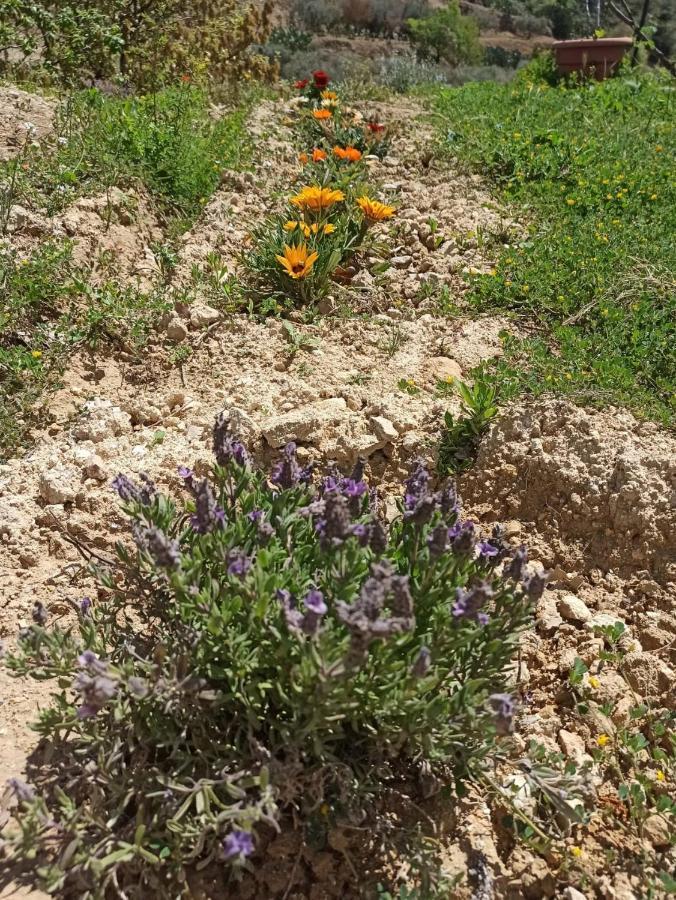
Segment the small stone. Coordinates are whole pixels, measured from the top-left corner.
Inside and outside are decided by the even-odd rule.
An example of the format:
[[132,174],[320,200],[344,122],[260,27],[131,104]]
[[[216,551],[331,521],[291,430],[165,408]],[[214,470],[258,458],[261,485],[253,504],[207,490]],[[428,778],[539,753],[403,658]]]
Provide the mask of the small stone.
[[536,614],[537,624],[538,630],[546,636],[551,636],[557,632],[563,621],[557,610],[556,600],[554,596],[545,593],[538,602]]
[[642,833],[645,838],[657,849],[669,847],[671,842],[669,826],[664,818],[660,815],[655,814],[648,817],[643,824]]
[[71,503],[75,500],[78,488],[78,473],[76,469],[64,467],[54,467],[40,474],[39,485],[40,496],[50,505]]
[[585,623],[592,619],[592,613],[584,602],[574,594],[567,594],[559,600],[557,607],[560,614],[564,619],[578,623]]
[[103,460],[97,454],[93,454],[85,461],[84,470],[87,477],[100,481],[105,481],[108,476]]
[[190,310],[190,323],[195,328],[199,328],[206,327],[220,320],[221,314],[219,311],[203,303],[195,303]]
[[567,886],[562,892],[561,896],[562,900],[587,900],[586,895],[581,892],[575,888],[571,886]]
[[462,380],[463,376],[462,368],[455,360],[444,356],[440,356],[431,358],[428,363],[428,367],[432,376],[440,381],[455,380]]
[[408,255],[398,255],[390,258],[390,262],[393,267],[400,269],[405,269],[411,264],[412,260],[412,256]]
[[166,327],[166,335],[171,340],[178,343],[186,339],[188,334],[188,331],[184,324],[180,319],[176,317],[170,320]]
[[82,441],[89,440],[98,443],[110,437],[116,437],[131,431],[131,419],[129,415],[118,407],[113,405],[109,400],[95,399],[85,403],[82,419],[74,425],[72,433],[75,440]]
[[398,433],[392,422],[388,419],[382,416],[372,416],[370,419],[370,423],[378,439],[387,442],[392,442],[398,438]]
[[676,681],[676,675],[669,665],[654,654],[639,652],[632,652],[625,656],[623,662],[623,672],[630,687],[643,697],[658,697],[664,695],[674,701],[673,686]]
[[558,743],[566,757],[579,764],[592,758],[587,754],[584,740],[581,736],[565,729],[561,729],[558,734]]
[[262,423],[261,430],[268,444],[274,448],[279,448],[292,441],[307,440],[323,426],[336,423],[343,419],[347,413],[347,404],[343,398],[330,398],[325,400],[303,406],[282,415],[271,417]]
[[141,401],[131,406],[129,410],[133,424],[150,425],[156,425],[160,424],[163,418],[161,410],[156,406],[145,401]]

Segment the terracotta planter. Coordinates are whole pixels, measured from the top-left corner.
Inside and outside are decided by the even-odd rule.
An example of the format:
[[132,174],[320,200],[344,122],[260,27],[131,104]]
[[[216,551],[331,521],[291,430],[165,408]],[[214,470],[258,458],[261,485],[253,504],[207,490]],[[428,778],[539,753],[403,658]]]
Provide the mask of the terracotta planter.
[[611,75],[633,43],[633,39],[629,37],[615,37],[609,38],[571,40],[554,42],[553,46],[558,70],[561,74],[579,71],[592,76],[599,80],[603,80]]

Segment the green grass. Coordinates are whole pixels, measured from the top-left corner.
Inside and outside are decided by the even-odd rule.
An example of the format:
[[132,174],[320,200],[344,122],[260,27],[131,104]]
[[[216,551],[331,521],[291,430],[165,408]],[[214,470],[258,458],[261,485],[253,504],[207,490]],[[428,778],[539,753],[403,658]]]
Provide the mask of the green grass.
[[[75,92],[64,101],[57,112],[54,136],[37,147],[28,149],[18,172],[17,200],[44,208],[50,215],[60,211],[80,195],[98,193],[136,181],[142,182],[164,208],[166,213],[187,229],[218,185],[222,169],[244,169],[250,161],[253,146],[245,128],[246,117],[254,96],[247,97],[239,107],[219,118],[211,117],[207,92],[196,86],[180,84],[151,94],[126,98],[107,95],[95,89]],[[6,181],[13,162],[0,164],[0,181]]]
[[139,353],[151,335],[158,317],[172,305],[160,285],[154,291],[144,292],[133,286],[124,286],[113,280],[95,286],[88,282],[88,273],[73,264],[71,243],[66,242],[45,243],[29,258],[19,260],[13,252],[0,253],[0,295],[3,301],[0,307],[0,459],[23,441],[41,416],[41,405],[50,390],[57,386],[70,355],[76,346],[86,346],[95,352],[101,344],[109,350],[111,344],[132,354]]
[[527,233],[518,245],[501,248],[495,274],[474,278],[468,300],[482,311],[510,310],[522,321],[522,336],[506,339],[506,354],[495,375],[512,390],[566,392],[579,401],[597,405],[622,404],[641,414],[667,423],[673,420],[676,361],[676,195],[676,104],[673,80],[657,75],[632,73],[605,82],[571,86],[535,83],[526,69],[511,86],[483,83],[435,91],[433,97],[444,151],[487,176],[528,225]]
[[[236,109],[220,118],[212,117],[206,92],[195,86],[182,84],[150,95],[124,98],[110,96],[93,89],[74,93],[63,102],[57,114],[54,135],[34,146],[28,137],[17,158],[0,164],[0,240],[10,205],[18,203],[53,216],[84,195],[99,194],[114,188],[141,184],[152,194],[166,225],[166,242],[154,248],[164,279],[176,261],[172,238],[190,226],[219,184],[222,170],[246,168],[254,150],[244,128],[253,93]],[[171,305],[162,276],[154,289],[146,292],[112,279],[93,285],[87,268],[74,266],[69,242],[45,243],[26,260],[9,250],[0,251],[0,456],[7,455],[24,441],[40,417],[46,396],[56,386],[74,348],[82,344],[92,349],[114,346],[137,354],[150,337],[159,316]]]

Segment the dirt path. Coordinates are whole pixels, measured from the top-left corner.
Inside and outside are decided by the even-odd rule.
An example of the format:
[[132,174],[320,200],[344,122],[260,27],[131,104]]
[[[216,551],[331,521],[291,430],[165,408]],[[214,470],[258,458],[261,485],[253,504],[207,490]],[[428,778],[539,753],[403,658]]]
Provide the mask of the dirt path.
[[[0,467],[0,635],[9,640],[29,618],[36,599],[45,604],[52,619],[70,616],[75,602],[95,589],[77,547],[78,541],[109,554],[124,525],[109,483],[114,474],[148,472],[163,488],[177,488],[179,464],[205,470],[210,461],[210,428],[214,415],[225,408],[259,460],[266,461],[288,440],[297,440],[305,457],[331,458],[346,466],[362,455],[369,457],[370,477],[386,488],[400,480],[413,456],[434,454],[443,411],[455,403],[437,392],[439,380],[462,376],[481,361],[499,353],[504,319],[441,315],[437,309],[440,289],[460,308],[467,269],[489,270],[492,260],[477,245],[481,233],[506,241],[515,224],[496,206],[480,183],[430,159],[431,132],[412,103],[372,104],[380,120],[396,123],[398,133],[389,157],[373,165],[373,174],[400,209],[391,237],[370,268],[387,259],[391,266],[378,276],[365,269],[350,290],[350,315],[338,293],[325,308],[343,313],[294,326],[306,344],[294,354],[281,321],[256,322],[242,315],[224,317],[211,306],[213,281],[234,272],[249,227],[300,172],[284,103],[267,102],[255,110],[250,126],[259,146],[254,173],[227,173],[200,220],[183,239],[173,285],[198,284],[196,302],[167,317],[164,332],[142,360],[116,353],[104,359],[76,358],[52,407],[55,418],[27,455]],[[600,733],[615,736],[639,701],[674,709],[674,512],[665,499],[674,485],[675,442],[652,426],[640,425],[625,413],[591,414],[554,400],[510,408],[488,438],[475,472],[464,481],[466,507],[483,523],[506,518],[509,539],[534,545],[533,557],[555,572],[538,613],[537,630],[525,637],[517,688],[525,698],[519,740],[524,750],[530,737],[549,749],[595,765],[596,790],[617,791],[592,758]],[[584,896],[625,899],[641,895],[641,880],[669,867],[666,849],[649,836],[629,838],[622,829],[609,832],[601,811],[547,860],[514,843],[499,824],[498,807],[472,802],[448,844],[448,871],[463,872],[479,852],[493,873],[496,897],[560,896],[580,900],[580,893],[558,893],[567,885],[578,885]],[[20,773],[35,739],[27,727],[49,686],[12,680],[0,668],[0,779]],[[566,689],[568,672],[579,654],[600,686],[586,717],[573,710]],[[599,664],[603,643],[593,628],[620,619],[626,624],[622,664]],[[137,223],[133,241],[116,240],[127,249],[126,272],[133,273],[153,255]],[[168,364],[168,348],[178,340],[194,351],[180,368]],[[621,870],[603,861],[609,846],[626,857]],[[90,247],[97,234],[95,203],[85,234]],[[400,389],[400,381],[414,382],[415,394]],[[566,856],[574,841],[582,856]],[[28,240],[19,227],[13,239]]]

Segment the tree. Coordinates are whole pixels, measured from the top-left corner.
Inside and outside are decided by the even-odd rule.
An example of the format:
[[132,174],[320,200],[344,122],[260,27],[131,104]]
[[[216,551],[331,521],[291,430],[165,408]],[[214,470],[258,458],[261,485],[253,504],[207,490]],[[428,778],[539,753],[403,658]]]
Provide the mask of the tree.
[[481,60],[483,53],[479,40],[479,28],[475,20],[461,14],[458,0],[449,0],[446,6],[421,19],[409,19],[407,23],[411,38],[419,58],[432,59],[437,62],[444,61],[452,65],[463,63],[475,63]]

